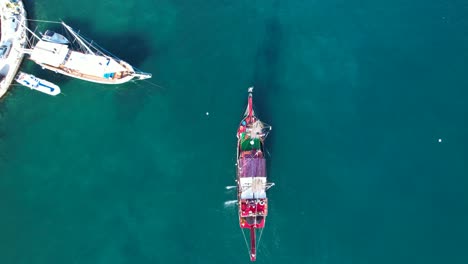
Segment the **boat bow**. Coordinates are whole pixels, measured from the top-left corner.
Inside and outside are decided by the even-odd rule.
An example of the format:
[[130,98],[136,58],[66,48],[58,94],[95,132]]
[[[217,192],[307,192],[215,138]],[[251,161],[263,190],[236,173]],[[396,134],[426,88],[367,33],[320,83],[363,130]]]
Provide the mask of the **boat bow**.
[[251,243],[250,250],[250,260],[252,261],[256,261],[256,234],[255,229],[253,226],[250,230],[250,239]]
[[140,72],[136,72],[134,73],[133,74],[134,78],[136,78],[138,80],[142,80],[147,79],[152,77],[152,74],[150,73]]

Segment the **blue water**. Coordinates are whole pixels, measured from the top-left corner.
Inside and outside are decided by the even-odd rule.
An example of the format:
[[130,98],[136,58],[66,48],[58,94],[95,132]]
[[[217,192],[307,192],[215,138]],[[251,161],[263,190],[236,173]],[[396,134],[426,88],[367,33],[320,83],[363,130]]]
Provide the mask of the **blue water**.
[[21,87],[13,87],[9,95],[0,101],[0,264],[111,263],[249,263],[248,253],[236,218],[236,208],[224,203],[235,199],[235,191],[224,188],[235,184],[235,132],[246,105],[248,86],[255,86],[254,99],[257,116],[274,127],[267,141],[269,178],[277,184],[269,192],[269,214],[258,252],[258,263],[468,263],[468,137],[467,115],[468,7],[465,1],[339,1],[274,1],[217,1],[140,0],[68,1],[44,0],[27,3],[29,15],[37,19],[63,20],[119,57],[152,74],[155,86],[145,82],[129,83],[113,87],[89,83],[48,72],[26,61],[21,69],[60,85],[62,95],[53,97]]

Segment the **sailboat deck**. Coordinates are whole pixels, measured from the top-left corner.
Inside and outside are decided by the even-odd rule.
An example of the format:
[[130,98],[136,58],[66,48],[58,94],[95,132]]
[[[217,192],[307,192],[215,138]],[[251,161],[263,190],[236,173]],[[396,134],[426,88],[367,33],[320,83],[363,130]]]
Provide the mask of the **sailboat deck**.
[[112,58],[100,55],[89,54],[76,51],[70,50],[66,44],[53,43],[40,40],[34,47],[31,54],[31,60],[48,68],[47,66],[51,67],[51,70],[55,70],[60,69],[72,76],[75,76],[99,81],[108,80],[124,78],[125,76],[125,72],[130,72],[134,70],[130,66],[118,62]]
[[55,67],[57,67],[63,63],[69,52],[67,45],[54,43],[43,41],[38,41],[38,42],[33,49],[31,53],[31,60],[32,60],[38,63],[43,63]]
[[127,69],[116,61],[114,59],[98,55],[88,54],[83,53],[75,51],[71,51],[69,58],[65,62],[64,67],[81,73],[85,75],[95,76],[102,77],[110,77],[110,75],[119,72],[127,71]]
[[43,67],[52,71],[69,76],[75,78],[81,79],[86,81],[90,81],[103,84],[118,84],[126,82],[132,79],[133,77],[132,75],[128,74],[116,73],[112,78],[108,78],[100,77],[93,75],[89,75],[81,73],[80,72],[61,67],[61,68],[56,67],[52,67],[45,64],[42,64],[42,68]]

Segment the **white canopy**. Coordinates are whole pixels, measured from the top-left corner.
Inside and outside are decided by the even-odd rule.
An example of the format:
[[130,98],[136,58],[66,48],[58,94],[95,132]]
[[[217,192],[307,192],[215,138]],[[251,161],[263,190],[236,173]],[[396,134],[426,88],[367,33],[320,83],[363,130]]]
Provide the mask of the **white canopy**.
[[69,50],[67,46],[62,44],[48,42],[40,40],[35,46],[32,51],[31,56],[31,60],[36,61],[34,62],[50,65],[54,67],[57,67],[63,63],[67,55]]
[[265,192],[267,180],[266,177],[240,177],[241,195],[241,199],[249,199],[266,198],[266,192]]

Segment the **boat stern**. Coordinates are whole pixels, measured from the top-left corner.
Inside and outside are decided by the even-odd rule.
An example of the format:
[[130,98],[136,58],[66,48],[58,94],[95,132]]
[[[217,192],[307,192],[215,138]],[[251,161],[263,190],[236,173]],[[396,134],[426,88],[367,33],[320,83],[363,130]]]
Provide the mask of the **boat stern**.
[[261,199],[241,199],[239,203],[239,209],[240,227],[249,229],[252,228],[264,228],[265,223],[265,219],[268,213],[267,198]]

